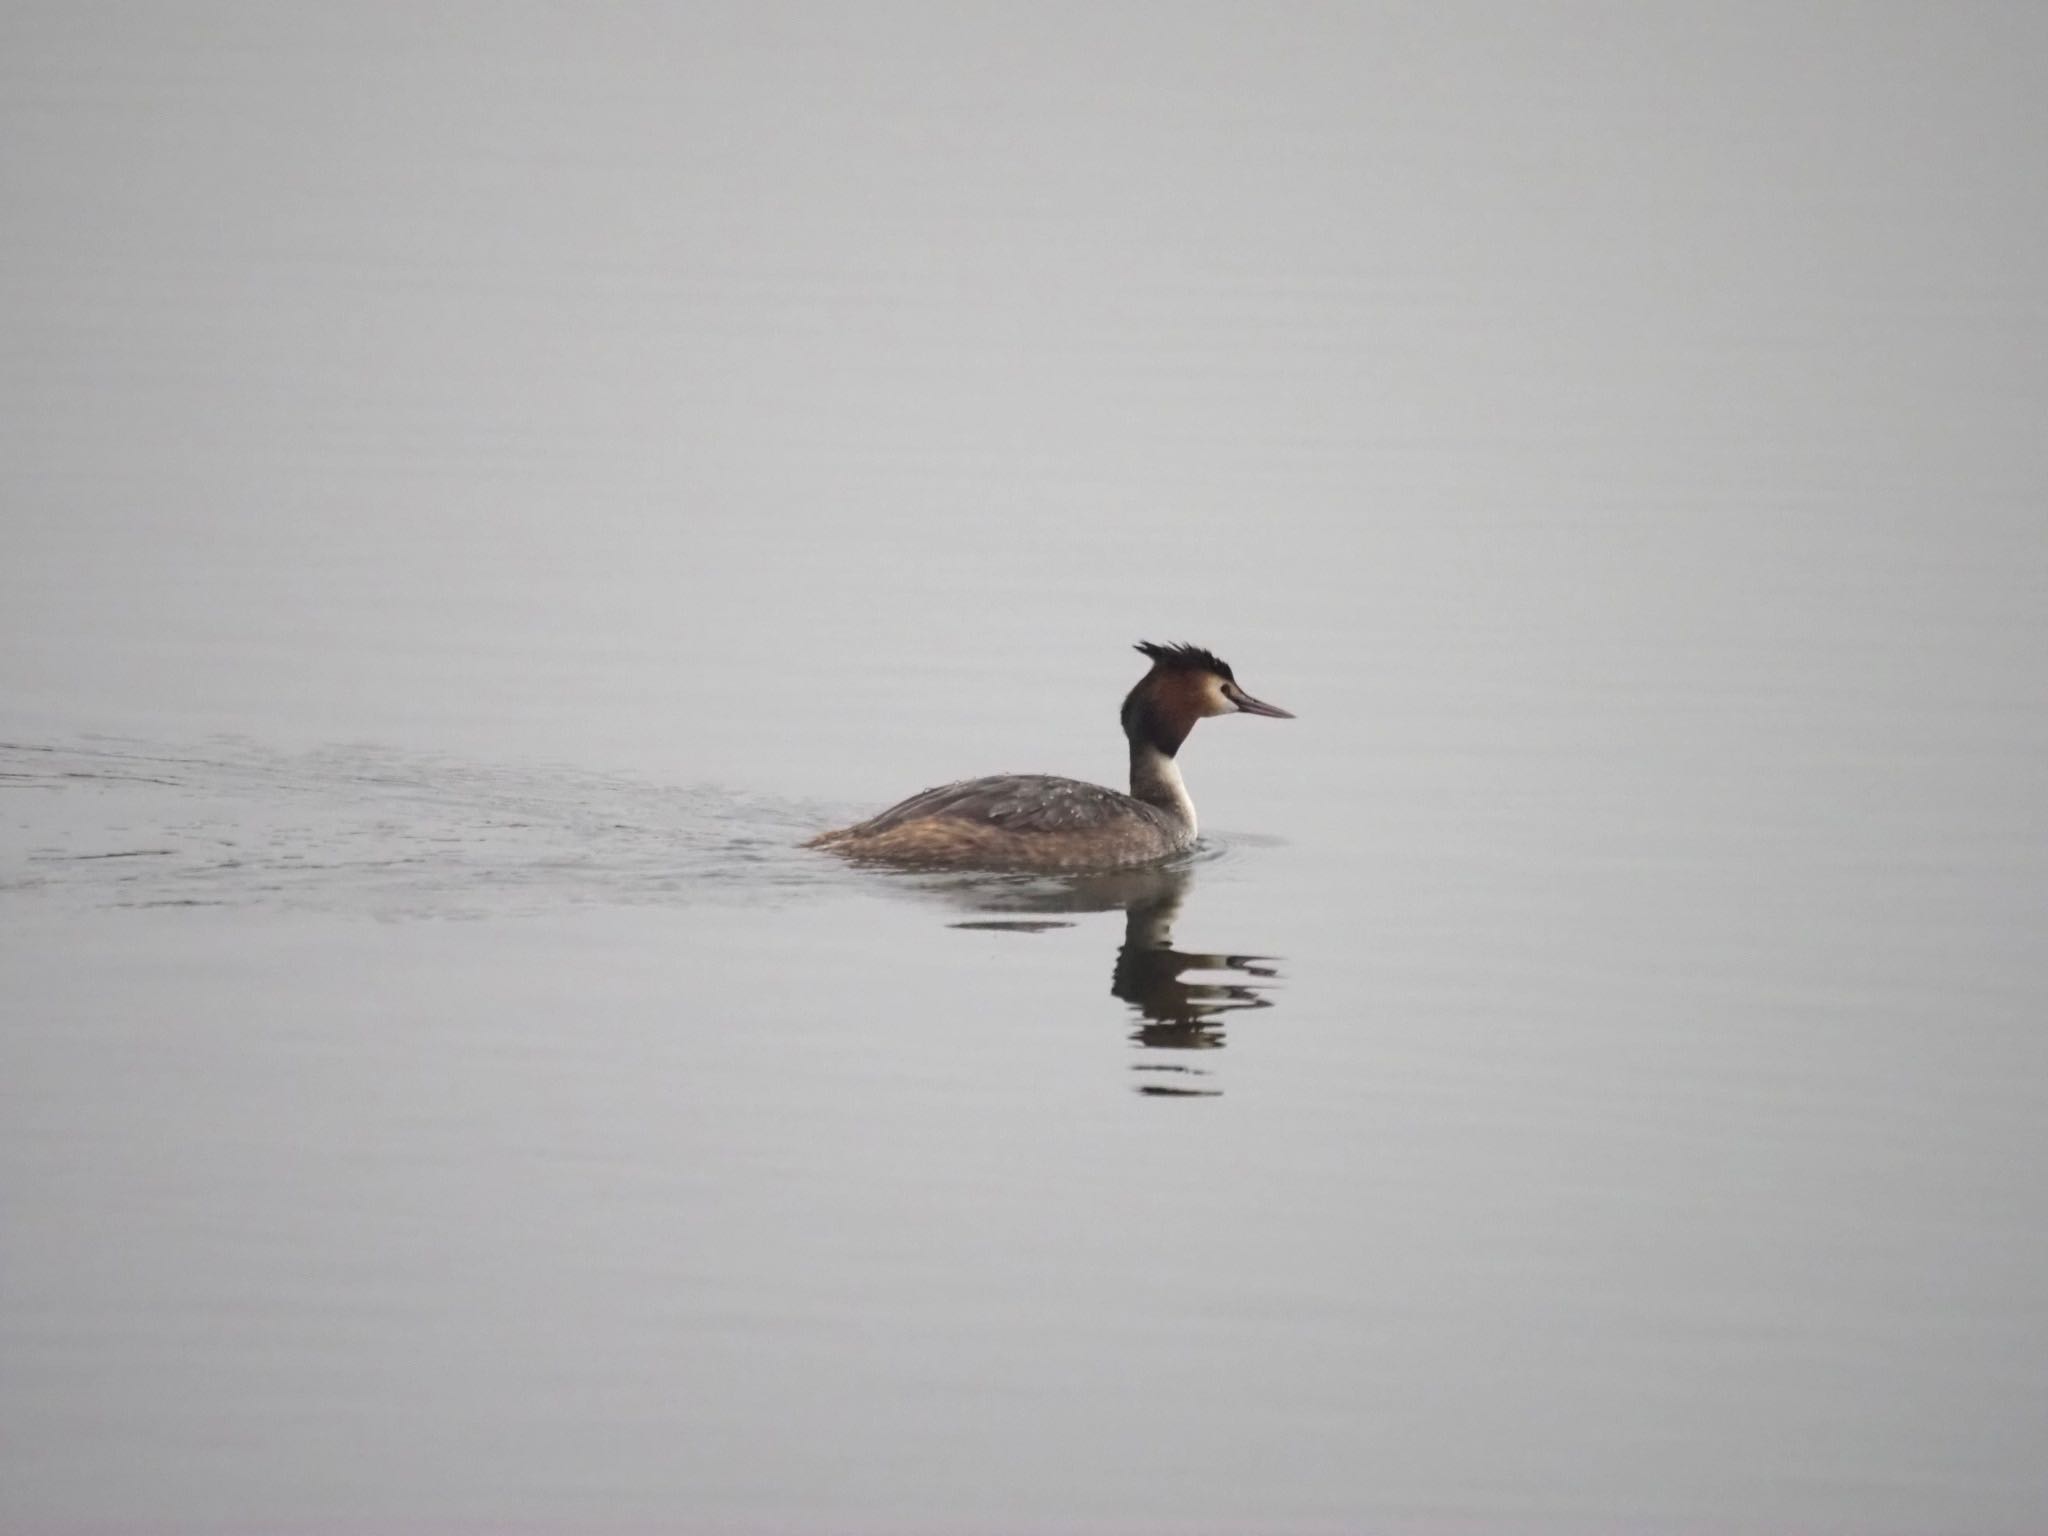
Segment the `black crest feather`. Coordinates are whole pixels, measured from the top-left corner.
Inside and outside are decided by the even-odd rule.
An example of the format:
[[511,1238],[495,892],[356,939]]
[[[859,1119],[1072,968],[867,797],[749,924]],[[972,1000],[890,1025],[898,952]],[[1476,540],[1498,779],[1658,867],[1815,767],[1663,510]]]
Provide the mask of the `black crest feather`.
[[1133,648],[1152,660],[1158,667],[1175,671],[1208,671],[1234,683],[1234,675],[1229,665],[1206,649],[1183,643],[1162,645],[1149,642],[1139,642]]

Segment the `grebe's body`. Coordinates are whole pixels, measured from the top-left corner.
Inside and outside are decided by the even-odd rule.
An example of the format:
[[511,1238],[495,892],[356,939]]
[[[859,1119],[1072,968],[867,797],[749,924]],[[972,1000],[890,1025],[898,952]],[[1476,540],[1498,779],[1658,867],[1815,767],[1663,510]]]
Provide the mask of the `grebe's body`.
[[1175,755],[1198,719],[1235,712],[1291,719],[1289,712],[1256,700],[1239,688],[1228,665],[1199,647],[1139,644],[1154,666],[1124,700],[1121,719],[1130,750],[1130,794],[1064,777],[1004,774],[930,788],[857,825],[822,834],[809,844],[861,859],[934,867],[1058,871],[1142,864],[1183,851],[1195,844],[1198,831],[1195,809],[1179,772]]

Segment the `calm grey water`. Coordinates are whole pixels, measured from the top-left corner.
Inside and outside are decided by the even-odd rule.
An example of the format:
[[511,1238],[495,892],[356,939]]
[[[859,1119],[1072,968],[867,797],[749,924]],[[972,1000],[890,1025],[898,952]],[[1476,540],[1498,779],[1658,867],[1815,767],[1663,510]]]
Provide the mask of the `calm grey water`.
[[[2029,6],[1708,7],[746,6],[651,8],[10,6],[0,37],[0,1524],[11,1530],[2039,1531],[2048,1497],[2048,283],[2048,14]],[[796,844],[934,781],[998,770],[1118,776],[1115,712],[1143,638],[1205,643],[1298,720],[1207,722],[1182,754],[1207,838],[1182,866],[1110,880],[948,879],[854,871]]]

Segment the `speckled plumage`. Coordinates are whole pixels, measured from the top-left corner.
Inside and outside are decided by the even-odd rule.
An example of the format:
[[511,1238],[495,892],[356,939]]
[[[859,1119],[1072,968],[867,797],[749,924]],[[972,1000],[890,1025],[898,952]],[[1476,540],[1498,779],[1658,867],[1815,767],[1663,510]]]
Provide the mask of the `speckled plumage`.
[[1001,774],[929,788],[857,825],[820,835],[809,846],[838,849],[858,857],[889,861],[986,868],[1053,869],[1108,867],[1148,862],[1185,849],[1194,842],[1194,828],[1157,807],[1106,787],[1064,777]]
[[1154,665],[1126,697],[1119,717],[1130,746],[1131,794],[1057,775],[1003,775],[961,781],[928,789],[859,824],[821,834],[807,844],[858,859],[928,867],[1058,871],[1119,867],[1151,862],[1191,848],[1199,833],[1194,810],[1173,758],[1198,719],[1238,711],[1286,718],[1287,712],[1253,699],[1237,686],[1229,666],[1201,647],[1139,643],[1138,648]]

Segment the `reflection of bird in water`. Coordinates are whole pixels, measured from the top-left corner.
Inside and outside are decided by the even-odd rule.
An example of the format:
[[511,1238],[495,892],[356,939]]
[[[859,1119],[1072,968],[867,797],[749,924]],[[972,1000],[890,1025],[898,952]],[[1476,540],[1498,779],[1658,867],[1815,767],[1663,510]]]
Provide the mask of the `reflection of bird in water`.
[[[1170,930],[1192,881],[1193,869],[1185,865],[1099,872],[1054,878],[923,879],[920,887],[984,915],[952,924],[955,928],[1031,932],[1068,927],[1062,915],[1124,909],[1125,936],[1116,956],[1111,983],[1112,994],[1131,1006],[1141,1021],[1130,1037],[1143,1051],[1167,1053],[1213,1050],[1225,1044],[1223,1022],[1230,1013],[1273,1006],[1267,990],[1279,974],[1267,957],[1187,951],[1174,948]],[[1133,1068],[1149,1075],[1207,1078],[1207,1071],[1162,1054]],[[1140,1092],[1170,1096],[1212,1096],[1220,1090],[1147,1081]]]
[[[1184,870],[1154,891],[1127,903],[1125,940],[1118,952],[1111,988],[1114,995],[1131,1004],[1144,1020],[1131,1037],[1142,1048],[1167,1051],[1213,1050],[1224,1045],[1223,1018],[1232,1011],[1272,1007],[1272,1001],[1255,985],[1240,981],[1188,979],[1188,972],[1225,972],[1268,981],[1278,974],[1263,957],[1183,951],[1173,947],[1170,930],[1188,884]],[[1217,1090],[1147,1083],[1140,1092],[1171,1096],[1212,1096]],[[1201,1075],[1199,1069],[1168,1063],[1144,1063],[1137,1070],[1160,1073],[1179,1072]]]

